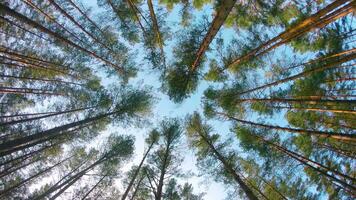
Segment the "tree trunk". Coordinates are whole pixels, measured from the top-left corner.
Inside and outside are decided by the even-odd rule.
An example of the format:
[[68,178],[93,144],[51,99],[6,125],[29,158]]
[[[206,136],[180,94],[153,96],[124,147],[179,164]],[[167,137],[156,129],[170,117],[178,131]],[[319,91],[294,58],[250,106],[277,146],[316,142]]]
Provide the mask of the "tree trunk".
[[80,50],[80,51],[84,52],[101,61],[115,68],[119,73],[124,74],[125,70],[121,67],[114,64],[107,60],[88,50],[59,35],[59,34],[50,30],[38,23],[30,19],[25,16],[6,6],[2,4],[0,4],[0,11],[34,28],[39,30],[44,33],[45,33],[58,40],[65,44],[66,44]]
[[207,49],[208,49],[209,45],[212,41],[219,30],[224,23],[227,17],[236,3],[236,0],[224,0],[226,1],[222,2],[210,26],[208,31],[203,40],[196,54],[196,58],[191,67],[191,71],[195,71],[196,68],[199,64],[202,57]]
[[309,99],[301,99],[283,98],[251,98],[247,99],[239,99],[236,101],[241,102],[247,102],[251,103],[256,102],[270,102],[277,103],[275,102],[282,103],[291,103],[308,104],[312,105],[319,104],[330,105],[345,104],[354,105],[356,104],[356,100],[335,100],[321,99],[317,100]]
[[162,58],[163,64],[165,67],[166,65],[165,56],[164,54],[163,43],[161,35],[158,24],[154,9],[153,5],[152,0],[147,0],[148,7],[150,12],[150,14],[154,29],[156,33],[157,41],[159,45]]
[[106,176],[107,175],[103,176],[90,190],[82,197],[82,200],[85,200],[86,197],[100,184]]
[[60,11],[60,13],[64,15],[66,17],[76,25],[84,32],[88,35],[98,44],[104,47],[113,55],[114,55],[113,50],[105,44],[103,43],[97,38],[89,32],[81,25],[70,15],[64,10],[53,0],[49,0],[49,1],[56,9]]
[[121,196],[121,200],[125,200],[127,197],[130,190],[133,185],[136,178],[139,173],[142,166],[147,156],[154,144],[153,141],[148,148],[141,161],[138,167],[134,173],[134,174],[129,183],[129,184],[126,189],[122,197]]
[[356,140],[356,135],[352,134],[348,134],[333,132],[314,131],[310,130],[298,129],[285,127],[275,126],[264,124],[257,123],[249,121],[238,119],[234,117],[228,115],[224,113],[218,112],[216,113],[231,120],[233,120],[241,123],[259,127],[261,127],[274,130],[285,131],[293,133],[302,134],[308,134],[324,138],[333,138],[333,139],[349,141],[355,142]]
[[84,44],[86,44],[82,39],[77,36],[77,35],[70,31],[65,27],[61,24],[55,20],[56,19],[50,16],[36,5],[32,2],[29,0],[23,0],[25,3],[34,9],[38,12],[43,14],[48,20],[53,22],[54,23],[66,32],[68,33],[74,38],[78,41],[79,41]]
[[356,187],[355,187],[340,179],[334,176],[327,173],[327,172],[331,172],[332,174],[336,174],[343,177],[348,179],[351,181],[355,181],[355,179],[346,175],[343,174],[337,171],[329,169],[328,167],[324,166],[321,164],[311,160],[301,155],[291,151],[281,146],[274,143],[270,142],[259,136],[255,135],[255,137],[264,143],[265,143],[272,146],[272,147],[294,159],[318,172],[335,181],[341,184],[345,187],[354,191],[356,190]]
[[224,167],[229,174],[233,176],[234,179],[244,192],[248,198],[250,200],[258,200],[258,199],[252,191],[244,182],[234,169],[226,160],[218,151],[206,136],[199,131],[196,132],[200,135],[201,139],[202,138],[212,151],[216,157],[224,166]]
[[138,183],[137,183],[133,193],[132,194],[130,200],[134,200],[135,197],[139,189],[140,185],[144,178],[144,176],[143,176],[139,179]]
[[105,34],[97,24],[88,17],[88,15],[83,12],[72,0],[67,0],[70,4],[80,12],[83,16],[97,28],[101,33],[101,34],[105,35]]
[[315,108],[308,108],[298,107],[300,108],[296,107],[282,106],[271,106],[272,108],[281,109],[286,109],[291,110],[289,109],[298,110],[312,111],[319,112],[330,112],[334,113],[351,114],[356,114],[356,111],[352,110],[348,110],[334,109]]
[[45,90],[33,88],[22,88],[4,87],[0,87],[0,93],[20,94],[28,94],[43,95],[47,95],[62,96],[66,96],[66,94],[61,93],[57,93],[50,90]]
[[89,106],[91,107],[86,107],[82,108],[74,109],[63,111],[57,112],[50,114],[40,116],[36,117],[29,118],[25,119],[15,120],[7,122],[0,123],[0,127],[2,126],[6,126],[15,124],[22,123],[30,121],[37,120],[41,119],[55,116],[70,113],[75,112],[82,111],[98,107],[96,106]]
[[58,189],[60,188],[58,187],[60,183],[76,171],[88,161],[88,159],[86,159],[84,160],[77,166],[63,177],[49,188],[48,190],[41,194],[35,197],[32,197],[33,200],[36,200],[45,199],[45,197]]
[[26,60],[33,62],[40,62],[38,63],[49,65],[53,67],[58,67],[63,68],[67,70],[70,70],[75,71],[74,69],[67,65],[65,65],[48,61],[41,59],[37,57],[25,55],[18,53],[17,53],[12,49],[5,48],[4,50],[0,49],[0,52],[4,54],[11,55],[9,56],[17,57],[17,59],[21,59]]
[[356,53],[352,53],[346,56],[345,56],[339,60],[327,64],[321,67],[316,68],[305,71],[290,77],[286,78],[270,83],[266,84],[262,86],[256,87],[252,89],[246,90],[235,95],[240,95],[253,92],[257,90],[258,90],[281,84],[282,83],[288,82],[299,78],[305,77],[312,74],[319,72],[336,67],[342,64],[352,60],[356,59]]
[[162,168],[160,170],[160,175],[158,183],[157,190],[155,198],[155,200],[161,200],[163,195],[162,193],[163,193],[164,178],[166,173],[167,164],[167,160],[170,153],[169,149],[171,144],[169,142],[166,147],[165,153],[164,156]]
[[40,81],[44,82],[57,83],[70,84],[72,85],[83,86],[84,84],[77,83],[73,82],[65,81],[54,79],[46,79],[30,77],[16,76],[10,75],[0,74],[0,77],[12,79],[18,79],[22,81],[27,80]]
[[[321,18],[339,7],[344,4],[350,2],[350,0],[337,0],[335,1],[311,16],[307,18],[293,27],[285,31],[246,54],[236,59],[230,64],[226,67],[229,68],[234,65],[236,65],[242,62],[250,59],[250,58],[259,56],[285,43],[290,41],[290,40],[299,36],[302,34],[322,25],[326,25],[326,21]],[[350,6],[352,2],[347,5],[351,10],[344,14],[352,11],[352,7]],[[335,12],[340,10],[343,11],[343,8],[342,8],[335,11]],[[326,20],[329,24],[332,21]],[[333,18],[334,21],[338,18]],[[342,17],[340,14],[338,17]],[[328,19],[328,16],[325,17]]]
[[101,119],[117,113],[118,112],[111,112],[109,113],[103,114],[93,117],[74,122],[64,125],[57,127],[44,131],[34,134],[30,135],[20,138],[9,141],[6,141],[1,144],[0,145],[0,156],[4,156],[7,155],[13,151],[11,150],[25,145],[30,143],[29,147],[34,146],[33,143],[39,140],[45,140],[51,137],[56,137],[60,132],[82,125]]
[[21,181],[18,183],[5,189],[0,192],[0,197],[4,197],[4,195],[8,193],[14,189],[19,187],[26,183],[27,182],[45,173],[49,171],[55,167],[62,164],[63,163],[73,157],[74,156],[71,156],[67,158],[50,167],[49,167],[42,171]]

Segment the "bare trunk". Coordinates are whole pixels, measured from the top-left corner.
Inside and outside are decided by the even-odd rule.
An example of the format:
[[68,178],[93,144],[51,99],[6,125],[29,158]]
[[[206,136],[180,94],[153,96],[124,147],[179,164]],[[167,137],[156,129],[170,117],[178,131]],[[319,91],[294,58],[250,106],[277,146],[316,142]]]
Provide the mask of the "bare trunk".
[[203,40],[197,52],[195,61],[193,62],[191,67],[191,71],[195,71],[196,68],[199,64],[202,57],[207,49],[208,49],[209,45],[212,41],[219,30],[224,23],[227,17],[236,3],[236,0],[225,0],[225,1],[221,3],[220,7],[217,12],[210,26],[208,31]]
[[63,43],[75,48],[90,55],[95,58],[113,67],[117,70],[122,74],[124,74],[125,70],[121,67],[114,64],[107,60],[88,50],[87,49],[80,46],[65,38],[64,38],[57,33],[50,30],[38,23],[30,19],[25,16],[6,6],[2,4],[0,4],[0,11],[32,27],[41,31],[42,32],[47,34]]
[[355,142],[356,140],[356,135],[352,134],[348,134],[333,132],[313,131],[312,130],[298,129],[285,127],[275,126],[264,124],[257,123],[249,121],[238,119],[234,117],[225,114],[225,113],[218,112],[216,113],[231,120],[233,120],[241,123],[250,125],[260,127],[266,128],[274,130],[285,131],[293,133],[302,134],[306,134],[313,135],[318,137],[327,138],[333,138],[333,139],[349,141]]

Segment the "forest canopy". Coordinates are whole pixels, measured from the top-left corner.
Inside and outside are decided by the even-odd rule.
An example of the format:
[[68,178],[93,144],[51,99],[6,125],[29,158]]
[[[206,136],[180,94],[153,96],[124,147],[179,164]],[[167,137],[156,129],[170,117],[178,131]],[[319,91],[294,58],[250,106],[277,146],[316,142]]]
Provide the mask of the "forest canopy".
[[356,198],[356,35],[356,3],[352,0],[157,0],[1,0],[0,8],[0,199],[9,200],[27,199],[36,200],[48,199],[195,200],[239,199],[258,200],[321,200],[347,200]]

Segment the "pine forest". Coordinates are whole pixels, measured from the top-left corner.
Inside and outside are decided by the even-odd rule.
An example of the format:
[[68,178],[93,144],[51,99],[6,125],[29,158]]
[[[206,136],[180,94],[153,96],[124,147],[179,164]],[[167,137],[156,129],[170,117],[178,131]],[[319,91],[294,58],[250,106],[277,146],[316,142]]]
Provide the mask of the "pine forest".
[[352,0],[0,0],[0,200],[244,200],[351,200],[356,198],[356,1]]

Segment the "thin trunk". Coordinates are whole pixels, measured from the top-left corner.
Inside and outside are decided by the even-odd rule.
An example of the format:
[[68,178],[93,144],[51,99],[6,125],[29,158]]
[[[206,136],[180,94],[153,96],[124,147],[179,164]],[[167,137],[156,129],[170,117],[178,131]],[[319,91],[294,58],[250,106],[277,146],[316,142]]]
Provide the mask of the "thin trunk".
[[131,0],[127,0],[128,3],[135,16],[142,31],[144,35],[147,35],[146,31],[144,27],[141,22],[140,18],[137,13],[138,11],[138,9],[137,8]]
[[242,179],[236,172],[234,169],[219,152],[205,135],[199,131],[197,131],[197,132],[204,141],[209,147],[212,151],[216,157],[224,166],[224,167],[229,174],[233,176],[234,179],[244,192],[249,200],[258,200],[258,199],[250,188],[246,185]]
[[137,183],[133,193],[132,194],[130,198],[130,200],[134,200],[135,197],[139,189],[140,185],[144,178],[144,176],[143,176],[139,179],[138,183]]
[[346,77],[348,78],[342,78],[331,80],[325,80],[324,83],[333,83],[342,82],[351,81],[355,81],[356,79],[356,78],[350,77]]
[[247,98],[245,99],[237,99],[236,101],[241,103],[242,102],[247,102],[251,103],[258,102],[264,102],[283,103],[294,103],[305,104],[314,105],[318,104],[331,105],[345,104],[354,105],[356,104],[356,100],[333,100],[321,99],[317,100],[309,99],[301,99],[281,98]]
[[320,143],[315,143],[313,144],[320,148],[326,149],[330,151],[332,151],[340,155],[354,159],[356,159],[355,153],[353,152],[348,151],[343,149],[338,148],[328,145],[327,145]]
[[[54,200],[75,183],[87,172],[89,171],[98,165],[102,163],[112,157],[114,156],[107,157],[107,155],[104,155],[104,156],[95,162],[84,169],[68,179],[56,187],[56,190],[60,188],[61,188],[58,192],[48,199],[50,200]],[[50,193],[52,193],[51,191]]]
[[227,17],[236,3],[236,0],[225,0],[225,1],[221,3],[219,8],[210,26],[208,31],[203,40],[196,54],[196,58],[192,64],[191,69],[191,71],[195,71],[196,67],[199,66],[200,61],[206,50],[208,49],[209,45],[212,41],[219,30],[224,23]]
[[298,64],[293,65],[282,69],[283,73],[285,71],[289,71],[295,68],[308,65],[315,63],[320,62],[333,58],[341,56],[347,54],[356,52],[356,48],[352,48],[354,49],[345,50],[341,52],[340,52],[330,55],[323,56],[309,61],[304,63]]
[[[11,149],[6,151],[6,154],[4,153],[0,153],[2,157],[3,154],[6,156],[18,151],[27,149],[28,148],[33,147],[40,144],[45,143],[53,139],[54,140],[58,140],[60,141],[56,143],[58,144],[61,144],[69,140],[68,138],[64,138],[63,140],[63,137],[67,137],[71,134],[88,126],[90,125],[86,124],[73,129],[69,131],[65,131],[65,132],[59,134],[55,134],[48,137],[44,137],[43,139],[38,139],[28,143],[24,145],[18,145]],[[12,141],[11,139],[10,142]]]
[[126,189],[122,197],[121,196],[121,200],[125,200],[126,199],[131,188],[135,181],[136,177],[137,177],[144,162],[148,154],[152,148],[154,144],[155,143],[151,143],[143,157],[138,167],[135,171],[133,176],[130,181],[129,184]]
[[66,32],[70,34],[72,37],[81,42],[84,44],[87,44],[84,41],[75,34],[70,31],[65,27],[61,24],[55,20],[56,19],[50,16],[40,8],[31,1],[29,0],[23,0],[25,3],[34,9],[38,12],[43,14],[48,20],[53,22],[54,23]]
[[21,59],[27,60],[33,62],[38,62],[42,64],[50,65],[51,66],[63,68],[69,70],[75,71],[74,69],[67,65],[65,65],[48,61],[37,57],[26,55],[15,52],[15,50],[7,48],[8,47],[4,47],[3,46],[4,50],[0,49],[0,51],[1,53],[16,57],[20,58]]
[[82,108],[74,109],[63,111],[57,112],[50,114],[40,116],[36,117],[29,118],[25,119],[17,120],[6,122],[0,123],[0,127],[2,126],[6,126],[15,124],[22,123],[30,121],[37,120],[41,119],[55,116],[70,113],[75,112],[82,111],[98,107],[96,106],[89,106],[91,107],[86,107]]
[[345,187],[354,191],[356,190],[356,187],[355,187],[340,179],[332,175],[328,174],[328,172],[335,174],[344,178],[346,178],[354,182],[356,180],[355,179],[339,172],[335,170],[333,170],[321,164],[311,160],[301,155],[291,151],[281,146],[266,140],[264,138],[255,135],[259,140],[272,146],[272,147],[296,160],[305,165],[326,176],[331,179],[341,184]]
[[52,44],[55,42],[53,42],[47,38],[44,37],[31,31],[24,28],[18,25],[14,22],[9,20],[10,19],[5,18],[2,16],[0,16],[0,20],[1,19],[5,21],[13,26],[14,26],[26,32],[30,33],[30,34],[35,36],[43,40],[48,42],[48,43]]
[[125,75],[125,71],[122,67],[118,66],[111,62],[86,49],[63,37],[57,33],[50,30],[38,23],[32,20],[12,9],[7,6],[0,4],[0,11],[34,28],[41,31],[42,32],[47,34],[63,43],[75,48],[90,55],[95,58],[115,68],[120,73]]
[[113,52],[113,50],[105,44],[103,43],[97,38],[89,32],[81,25],[70,15],[63,9],[53,0],[49,0],[49,1],[56,9],[60,11],[61,15],[62,14],[76,25],[91,38],[98,44],[102,46],[108,50],[112,55],[116,55]]
[[41,194],[37,196],[31,198],[34,200],[46,199],[45,198],[45,197],[58,189],[60,188],[58,187],[60,183],[76,171],[85,164],[88,160],[89,159],[86,159],[84,160],[77,166],[68,173],[58,181],[49,188],[48,190]]
[[253,92],[257,90],[258,90],[281,84],[282,83],[288,82],[293,80],[308,76],[309,75],[319,72],[329,69],[334,68],[342,64],[352,60],[356,59],[356,53],[352,53],[346,56],[345,56],[341,59],[331,63],[329,63],[321,67],[316,68],[305,71],[300,73],[293,76],[288,77],[271,83],[266,84],[262,86],[256,87],[252,89],[246,90],[242,92],[240,92],[236,95],[240,95]]
[[333,138],[333,139],[349,141],[355,142],[356,140],[356,135],[352,134],[348,134],[333,132],[314,131],[312,130],[298,129],[285,127],[275,126],[248,121],[239,119],[220,112],[216,113],[231,120],[233,120],[241,123],[259,127],[261,127],[274,130],[285,131],[293,133],[302,134],[306,134],[313,135],[318,137],[327,138]]
[[5,162],[0,163],[0,167],[3,166],[7,165],[16,161],[18,161],[18,163],[21,163],[25,161],[29,158],[33,157],[33,156],[46,150],[52,148],[56,146],[61,143],[58,143],[54,144],[48,145],[38,149],[39,150],[32,151],[28,153],[22,155],[5,161]]
[[4,87],[0,87],[0,93],[20,94],[28,94],[45,95],[49,95],[62,96],[66,96],[66,94],[62,93],[58,93],[54,92],[51,90],[45,90],[33,88],[22,88]]
[[[338,18],[334,17],[331,21],[328,13],[329,13],[336,9],[332,14],[335,15],[334,13],[341,10],[344,15],[352,11],[352,5],[351,7],[352,2],[346,5],[345,7],[337,9],[339,7],[346,3],[350,2],[350,0],[337,0],[335,1],[311,16],[307,18],[293,27],[283,32],[277,36],[268,41],[246,54],[236,59],[230,64],[226,67],[228,68],[234,65],[236,65],[242,62],[250,59],[250,58],[259,56],[285,43],[290,41],[290,40],[299,36],[304,33],[308,32],[316,27],[320,27],[324,25],[343,16],[338,14]],[[348,6],[349,10],[344,12],[346,6]]]
[[162,58],[163,64],[165,67],[166,65],[165,56],[163,46],[163,42],[159,28],[156,16],[153,5],[152,0],[147,0],[148,7],[150,12],[151,20],[152,20],[154,29],[156,33],[157,41],[159,45]]
[[106,176],[107,175],[103,176],[90,190],[82,197],[82,200],[85,200],[86,197],[100,184]]
[[0,116],[0,119],[5,118],[15,118],[22,117],[33,116],[37,115],[52,114],[57,112],[41,112],[39,113],[21,113],[13,115],[6,115]]
[[[10,57],[0,56],[0,58],[6,59],[12,61],[10,62],[4,62],[3,59],[0,63],[5,65],[9,65],[15,67],[19,67],[24,68],[28,67],[29,68],[42,69],[50,71],[57,72],[61,74],[70,76],[75,77],[77,78],[78,77],[60,69],[58,69],[51,67],[47,67],[41,64],[37,63],[33,63],[21,60],[15,59]],[[14,63],[15,62],[17,63]]]
[[106,35],[105,34],[97,24],[88,17],[88,15],[83,12],[72,0],[67,0],[70,4],[80,12],[86,19],[90,22],[100,31],[102,35]]
[[282,199],[287,200],[288,200],[287,197],[284,196],[280,191],[267,181],[261,176],[257,175],[262,181],[263,182],[269,187],[273,189],[272,190],[276,192],[281,198],[282,196]]
[[49,167],[42,171],[21,181],[12,186],[9,187],[1,191],[0,192],[0,197],[4,197],[4,195],[5,195],[12,191],[13,189],[18,188],[29,181],[47,172],[60,165],[68,160],[74,156],[71,156],[67,158],[50,167]]
[[351,114],[356,114],[356,111],[352,110],[348,110],[332,109],[316,108],[308,108],[298,107],[300,108],[296,107],[282,106],[271,106],[272,108],[281,109],[285,109],[302,110],[310,111],[321,112],[330,112],[334,113]]
[[160,176],[158,181],[157,190],[155,198],[155,200],[161,200],[162,198],[163,192],[164,178],[166,174],[166,172],[168,157],[170,153],[170,147],[171,143],[169,141],[166,145],[166,147],[163,160],[162,168],[160,170]]
[[22,165],[16,167],[13,165],[10,167],[6,168],[0,172],[0,180],[3,176],[4,177],[8,175],[17,171],[26,167],[43,159],[44,158],[40,157],[36,159],[34,159],[26,163],[22,163]]
[[17,76],[2,74],[0,74],[0,77],[12,79],[19,79],[23,81],[28,80],[38,81],[54,83],[59,83],[75,85],[79,86],[83,86],[84,84],[77,83],[73,82],[65,81],[54,79],[46,79],[30,77]]
[[9,141],[6,141],[1,144],[0,145],[0,157],[2,156],[9,155],[7,154],[14,152],[11,150],[18,148],[20,148],[25,145],[30,145],[26,148],[30,147],[35,146],[35,142],[42,140],[46,140],[49,138],[58,136],[63,131],[65,131],[71,128],[72,128],[87,124],[91,122],[105,118],[110,116],[111,115],[118,113],[119,112],[111,112],[109,113],[101,114],[97,116],[70,123],[68,124],[57,127],[44,131],[34,134],[30,135],[20,138]]

